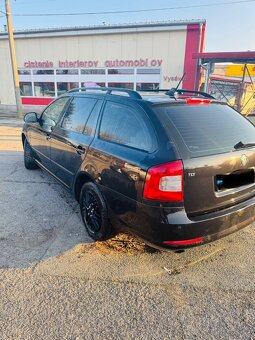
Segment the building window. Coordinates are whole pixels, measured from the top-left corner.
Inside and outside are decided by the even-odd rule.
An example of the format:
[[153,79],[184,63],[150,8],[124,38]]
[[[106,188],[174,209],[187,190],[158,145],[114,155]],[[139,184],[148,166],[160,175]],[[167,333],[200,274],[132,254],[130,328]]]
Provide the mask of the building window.
[[20,89],[20,95],[23,96],[33,96],[32,89],[32,83],[30,82],[21,82],[19,83]]
[[119,75],[128,74],[134,74],[134,69],[108,69],[108,74],[121,74]]
[[54,70],[50,69],[46,70],[48,69],[42,69],[38,70],[33,70],[33,74],[36,75],[52,75],[54,74]]
[[54,97],[55,95],[55,91],[54,82],[35,82],[34,85],[34,92],[36,97]]
[[159,83],[137,83],[136,85],[136,89],[137,91],[146,90],[158,90],[159,88]]
[[114,87],[121,88],[132,89],[134,88],[134,84],[132,83],[116,83],[110,82],[109,84],[108,82],[108,87]]
[[30,75],[31,74],[31,70],[28,70],[24,69],[26,70],[19,69],[18,72],[19,75]]
[[101,82],[97,82],[97,85],[100,87],[105,87],[105,83]]
[[86,81],[88,82],[83,82],[81,83],[81,87],[91,88],[92,86],[92,88],[95,87],[105,87],[105,83],[101,82],[100,82]]
[[57,85],[57,94],[58,96],[61,95],[66,92],[72,89],[77,88],[79,87],[79,83],[77,82],[58,82]]
[[56,72],[57,75],[76,75],[74,74],[78,75],[78,69],[57,69]]
[[137,69],[137,74],[160,74],[160,69],[158,68],[144,68],[140,69]]
[[105,69],[81,69],[81,74],[105,74]]
[[19,69],[20,88],[22,96],[49,97],[53,97],[61,95],[66,92],[79,87],[84,87],[88,88],[93,87],[105,87],[105,86],[118,88],[142,90],[155,90],[159,88],[160,78],[160,68],[95,68],[91,69],[77,68],[59,68],[57,69]]

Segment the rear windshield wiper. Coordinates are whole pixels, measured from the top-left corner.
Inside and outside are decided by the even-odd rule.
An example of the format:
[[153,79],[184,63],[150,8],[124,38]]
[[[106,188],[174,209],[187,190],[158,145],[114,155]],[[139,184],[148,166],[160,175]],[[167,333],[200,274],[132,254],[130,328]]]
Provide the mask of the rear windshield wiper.
[[237,149],[235,150],[240,149],[252,147],[255,147],[255,143],[249,143],[245,144],[241,141],[239,142],[235,145],[234,144],[234,148]]

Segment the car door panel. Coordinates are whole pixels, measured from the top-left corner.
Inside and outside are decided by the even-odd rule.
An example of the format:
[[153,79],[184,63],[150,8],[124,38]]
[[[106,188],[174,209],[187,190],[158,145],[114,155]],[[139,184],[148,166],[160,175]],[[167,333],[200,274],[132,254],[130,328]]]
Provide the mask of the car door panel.
[[52,171],[64,184],[70,187],[76,174],[84,160],[85,159],[87,150],[93,138],[90,136],[82,135],[82,134],[64,130],[59,127],[54,130],[51,136],[51,149]]
[[34,124],[29,128],[29,142],[31,146],[35,152],[35,156],[37,160],[38,161],[44,166],[47,168],[51,167],[50,166],[50,132],[45,131],[42,127],[40,123],[39,122]]
[[77,172],[80,168],[85,159],[87,151],[94,137],[97,121],[102,104],[102,100],[98,100],[93,98],[79,97],[74,97],[61,122],[59,123],[53,131],[51,137],[51,151],[52,171],[58,178],[61,181],[67,186],[71,188],[72,185]]
[[[148,166],[153,160],[153,155],[151,151],[156,148],[154,140],[150,140],[149,128],[143,113],[136,107],[132,107],[128,104],[119,105],[119,102],[111,104],[107,102],[103,112],[98,134],[97,138],[94,139],[87,154],[86,165],[91,164],[96,175],[96,180],[107,199],[110,209],[124,221],[128,221],[135,213],[137,201],[141,200],[144,182]],[[125,133],[133,137],[128,141]]]

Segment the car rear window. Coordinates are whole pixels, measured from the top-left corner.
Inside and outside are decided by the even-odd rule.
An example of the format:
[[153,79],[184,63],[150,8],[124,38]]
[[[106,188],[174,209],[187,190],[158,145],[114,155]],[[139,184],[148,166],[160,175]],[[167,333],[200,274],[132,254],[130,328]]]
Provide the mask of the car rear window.
[[190,157],[209,155],[233,151],[236,144],[241,141],[245,144],[255,142],[255,129],[253,125],[233,109],[226,105],[213,103],[209,105],[181,105],[157,104],[154,108],[170,137],[177,139],[177,143],[180,149],[184,147],[188,153]]

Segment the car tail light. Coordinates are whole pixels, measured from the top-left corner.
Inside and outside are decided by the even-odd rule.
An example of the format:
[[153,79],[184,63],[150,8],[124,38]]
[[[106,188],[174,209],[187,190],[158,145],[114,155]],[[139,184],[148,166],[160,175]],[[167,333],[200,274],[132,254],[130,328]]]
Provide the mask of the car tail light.
[[202,243],[203,242],[203,238],[201,237],[197,238],[187,240],[171,241],[164,241],[163,243],[167,245],[186,245]]
[[183,189],[184,185],[184,180],[183,165],[181,159],[176,161],[172,162],[153,167],[148,170],[146,177],[144,191],[144,198],[162,201],[170,201],[179,202],[183,201],[184,197]]
[[211,100],[210,99],[196,98],[187,98],[186,101],[187,104],[190,105],[207,105],[211,103]]

